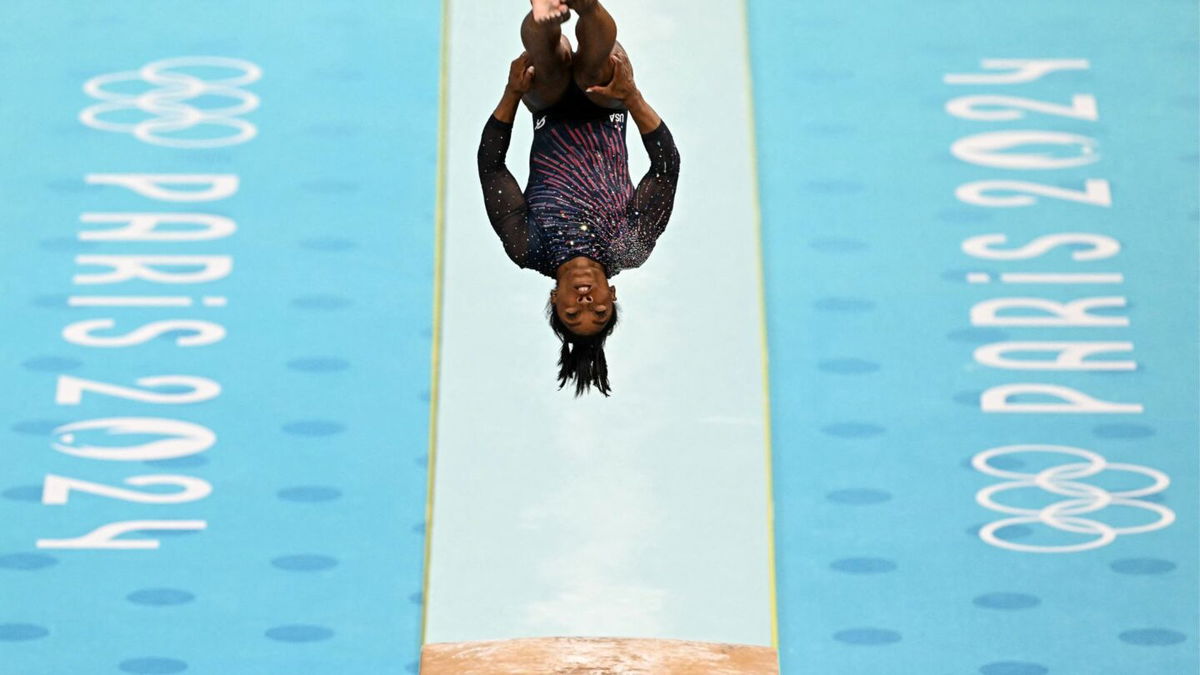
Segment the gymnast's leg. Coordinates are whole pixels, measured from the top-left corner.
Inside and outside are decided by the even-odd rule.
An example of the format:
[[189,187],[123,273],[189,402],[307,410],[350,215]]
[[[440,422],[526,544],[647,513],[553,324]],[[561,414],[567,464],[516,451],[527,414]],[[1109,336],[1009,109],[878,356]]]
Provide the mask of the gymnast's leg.
[[569,12],[563,12],[560,16],[544,21],[536,21],[532,11],[525,18],[521,27],[521,38],[534,68],[532,88],[522,99],[531,112],[537,112],[551,106],[561,98],[571,80],[572,64],[572,52],[569,40],[561,33],[561,24],[570,18]]
[[[598,0],[566,0],[568,6],[578,14],[576,29],[578,48],[573,61],[573,77],[577,85],[584,90],[591,86],[608,84],[613,75],[613,67],[609,56],[615,52],[625,57],[624,51],[616,40],[617,28],[613,18]],[[599,105],[612,108],[622,107],[620,101],[589,92],[588,97]]]

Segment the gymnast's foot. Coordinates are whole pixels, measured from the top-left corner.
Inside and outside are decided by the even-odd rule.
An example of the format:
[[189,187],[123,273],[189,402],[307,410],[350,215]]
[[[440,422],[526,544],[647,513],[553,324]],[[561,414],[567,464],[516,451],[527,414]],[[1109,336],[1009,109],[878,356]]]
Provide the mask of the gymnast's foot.
[[562,23],[566,21],[570,18],[570,11],[567,3],[562,0],[531,0],[533,18],[536,22],[541,23],[557,22]]
[[597,6],[600,0],[562,0],[569,8],[574,10],[581,15],[589,12]]

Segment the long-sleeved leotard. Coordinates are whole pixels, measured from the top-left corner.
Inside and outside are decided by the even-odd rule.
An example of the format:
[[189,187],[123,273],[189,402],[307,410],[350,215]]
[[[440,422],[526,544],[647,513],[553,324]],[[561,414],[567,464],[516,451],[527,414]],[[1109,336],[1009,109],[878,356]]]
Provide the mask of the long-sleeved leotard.
[[606,110],[579,100],[583,93],[578,91],[574,100],[534,115],[535,134],[530,159],[530,178],[524,193],[504,164],[513,126],[491,117],[485,125],[477,158],[487,214],[510,259],[518,265],[554,278],[557,267],[575,256],[586,256],[604,265],[609,278],[623,269],[638,267],[646,260],[670,219],[679,175],[679,155],[665,122],[641,137],[652,164],[635,190],[629,178],[625,139],[626,110]]
[[486,123],[477,155],[478,168],[488,217],[509,258],[520,267],[527,267],[528,249],[527,203],[518,183],[504,163],[511,138],[512,124],[501,122],[493,114]]

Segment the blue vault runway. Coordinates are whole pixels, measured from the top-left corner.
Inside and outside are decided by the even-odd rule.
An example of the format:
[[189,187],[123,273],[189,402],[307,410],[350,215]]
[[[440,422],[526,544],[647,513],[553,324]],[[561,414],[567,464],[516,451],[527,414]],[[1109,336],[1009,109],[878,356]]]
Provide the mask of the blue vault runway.
[[[554,389],[555,345],[540,313],[549,282],[509,264],[487,224],[473,173],[475,145],[519,46],[520,3],[456,1],[81,3],[15,1],[0,9],[10,94],[0,97],[4,141],[0,366],[0,675],[139,673],[416,673],[423,643],[560,635],[669,638],[775,646],[783,674],[1184,675],[1200,673],[1197,651],[1198,239],[1198,15],[1195,2],[874,2],[845,5],[608,1],[647,97],[672,127],[683,159],[677,210],[650,261],[617,277],[624,316],[609,342],[614,397],[577,399]],[[523,181],[532,120],[522,109],[507,162]],[[704,291],[703,323],[677,290],[685,280]],[[647,160],[630,132],[631,174],[640,177]]]

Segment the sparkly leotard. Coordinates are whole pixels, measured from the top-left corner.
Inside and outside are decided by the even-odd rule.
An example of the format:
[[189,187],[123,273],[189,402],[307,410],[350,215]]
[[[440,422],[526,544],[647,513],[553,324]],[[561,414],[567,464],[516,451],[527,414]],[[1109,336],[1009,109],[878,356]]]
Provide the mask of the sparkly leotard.
[[585,256],[604,265],[608,278],[645,262],[666,225],[672,210],[679,169],[679,155],[665,123],[641,137],[651,160],[651,168],[635,189],[629,175],[625,135],[629,112],[596,106],[573,84],[560,102],[533,116],[534,138],[531,149],[529,182],[523,194],[504,163],[513,128],[491,116],[485,127],[478,153],[479,170],[488,216],[510,259],[520,267],[532,269],[553,278],[559,265],[577,256]]

